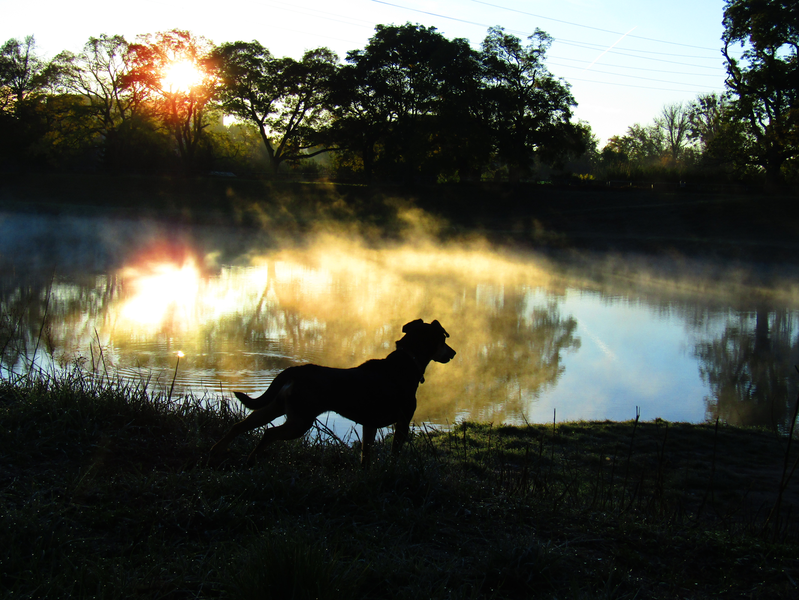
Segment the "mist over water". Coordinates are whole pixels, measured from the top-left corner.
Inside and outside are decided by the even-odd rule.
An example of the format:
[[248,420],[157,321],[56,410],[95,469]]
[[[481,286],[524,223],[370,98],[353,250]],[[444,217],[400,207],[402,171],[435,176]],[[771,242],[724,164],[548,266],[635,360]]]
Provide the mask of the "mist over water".
[[244,234],[232,228],[175,226],[148,220],[66,218],[16,214],[0,215],[0,345],[4,377],[36,366],[48,370],[74,365],[146,383],[153,390],[168,388],[175,373],[177,352],[182,352],[175,385],[176,393],[233,401],[231,391],[261,392],[284,367],[307,362],[347,368],[391,352],[405,322],[418,318],[440,320],[458,357],[447,365],[432,363],[419,390],[415,421],[446,425],[464,419],[510,423],[595,419],[627,420],[639,410],[642,418],[699,422],[719,416],[730,423],[785,426],[796,392],[799,334],[795,296],[797,281],[782,280],[777,287],[749,285],[740,270],[693,262],[678,270],[634,257],[598,257],[575,264],[536,254],[493,247],[476,238],[439,245],[430,231],[436,224],[411,211],[404,240],[376,245],[344,232],[321,231],[288,246],[250,230]]

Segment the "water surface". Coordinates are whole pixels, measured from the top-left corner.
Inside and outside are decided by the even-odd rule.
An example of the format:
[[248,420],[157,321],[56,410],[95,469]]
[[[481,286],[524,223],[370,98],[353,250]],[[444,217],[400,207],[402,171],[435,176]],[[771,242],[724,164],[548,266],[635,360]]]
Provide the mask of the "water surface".
[[55,370],[77,364],[86,370],[144,382],[154,391],[174,388],[174,393],[234,402],[231,391],[260,392],[284,368],[307,361],[345,368],[391,352],[405,322],[418,318],[438,319],[449,332],[458,357],[447,365],[431,364],[418,394],[416,421],[445,425],[464,419],[511,423],[635,418],[698,422],[718,417],[733,424],[786,426],[795,400],[799,346],[795,280],[782,278],[778,286],[751,285],[746,269],[688,261],[598,256],[574,261],[491,247],[475,239],[440,246],[425,235],[376,247],[347,234],[320,233],[288,247],[256,232],[217,227],[190,227],[144,220],[42,216],[9,213],[0,216],[0,346],[4,376],[36,368]]

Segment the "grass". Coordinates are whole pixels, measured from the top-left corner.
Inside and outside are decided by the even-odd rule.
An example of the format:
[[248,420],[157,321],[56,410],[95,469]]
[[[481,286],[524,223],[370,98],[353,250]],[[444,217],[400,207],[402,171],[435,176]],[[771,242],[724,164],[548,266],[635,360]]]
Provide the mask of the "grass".
[[360,469],[357,450],[321,434],[271,447],[251,470],[242,463],[255,439],[243,436],[231,445],[236,458],[220,469],[204,466],[209,447],[238,416],[229,410],[215,410],[199,399],[150,396],[143,388],[75,371],[57,378],[43,374],[0,382],[0,592],[8,598],[449,598],[795,598],[799,576],[799,533],[795,513],[799,491],[783,465],[795,464],[797,450],[787,439],[764,431],[654,421],[559,423],[511,427],[463,422],[444,432],[420,426],[399,458],[393,459],[384,440],[370,469]]

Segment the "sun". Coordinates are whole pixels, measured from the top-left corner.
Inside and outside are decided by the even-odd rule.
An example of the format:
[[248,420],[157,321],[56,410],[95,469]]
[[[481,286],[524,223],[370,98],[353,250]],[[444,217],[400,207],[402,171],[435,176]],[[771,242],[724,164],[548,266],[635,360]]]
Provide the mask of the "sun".
[[202,82],[204,75],[194,62],[184,59],[172,62],[164,70],[161,80],[162,85],[165,90],[172,92],[181,92],[186,93]]

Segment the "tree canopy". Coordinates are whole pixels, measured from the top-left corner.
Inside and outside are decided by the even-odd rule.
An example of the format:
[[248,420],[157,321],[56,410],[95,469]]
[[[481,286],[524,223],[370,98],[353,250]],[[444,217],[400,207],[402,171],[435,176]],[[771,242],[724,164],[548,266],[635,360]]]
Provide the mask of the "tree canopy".
[[[727,85],[735,97],[731,107],[743,128],[742,133],[747,143],[750,162],[764,169],[768,185],[780,185],[784,180],[782,168],[786,161],[796,157],[799,149],[799,8],[795,2],[784,0],[727,0],[724,12],[723,52],[727,65]],[[733,57],[732,50],[737,44],[744,49],[741,58]]]

